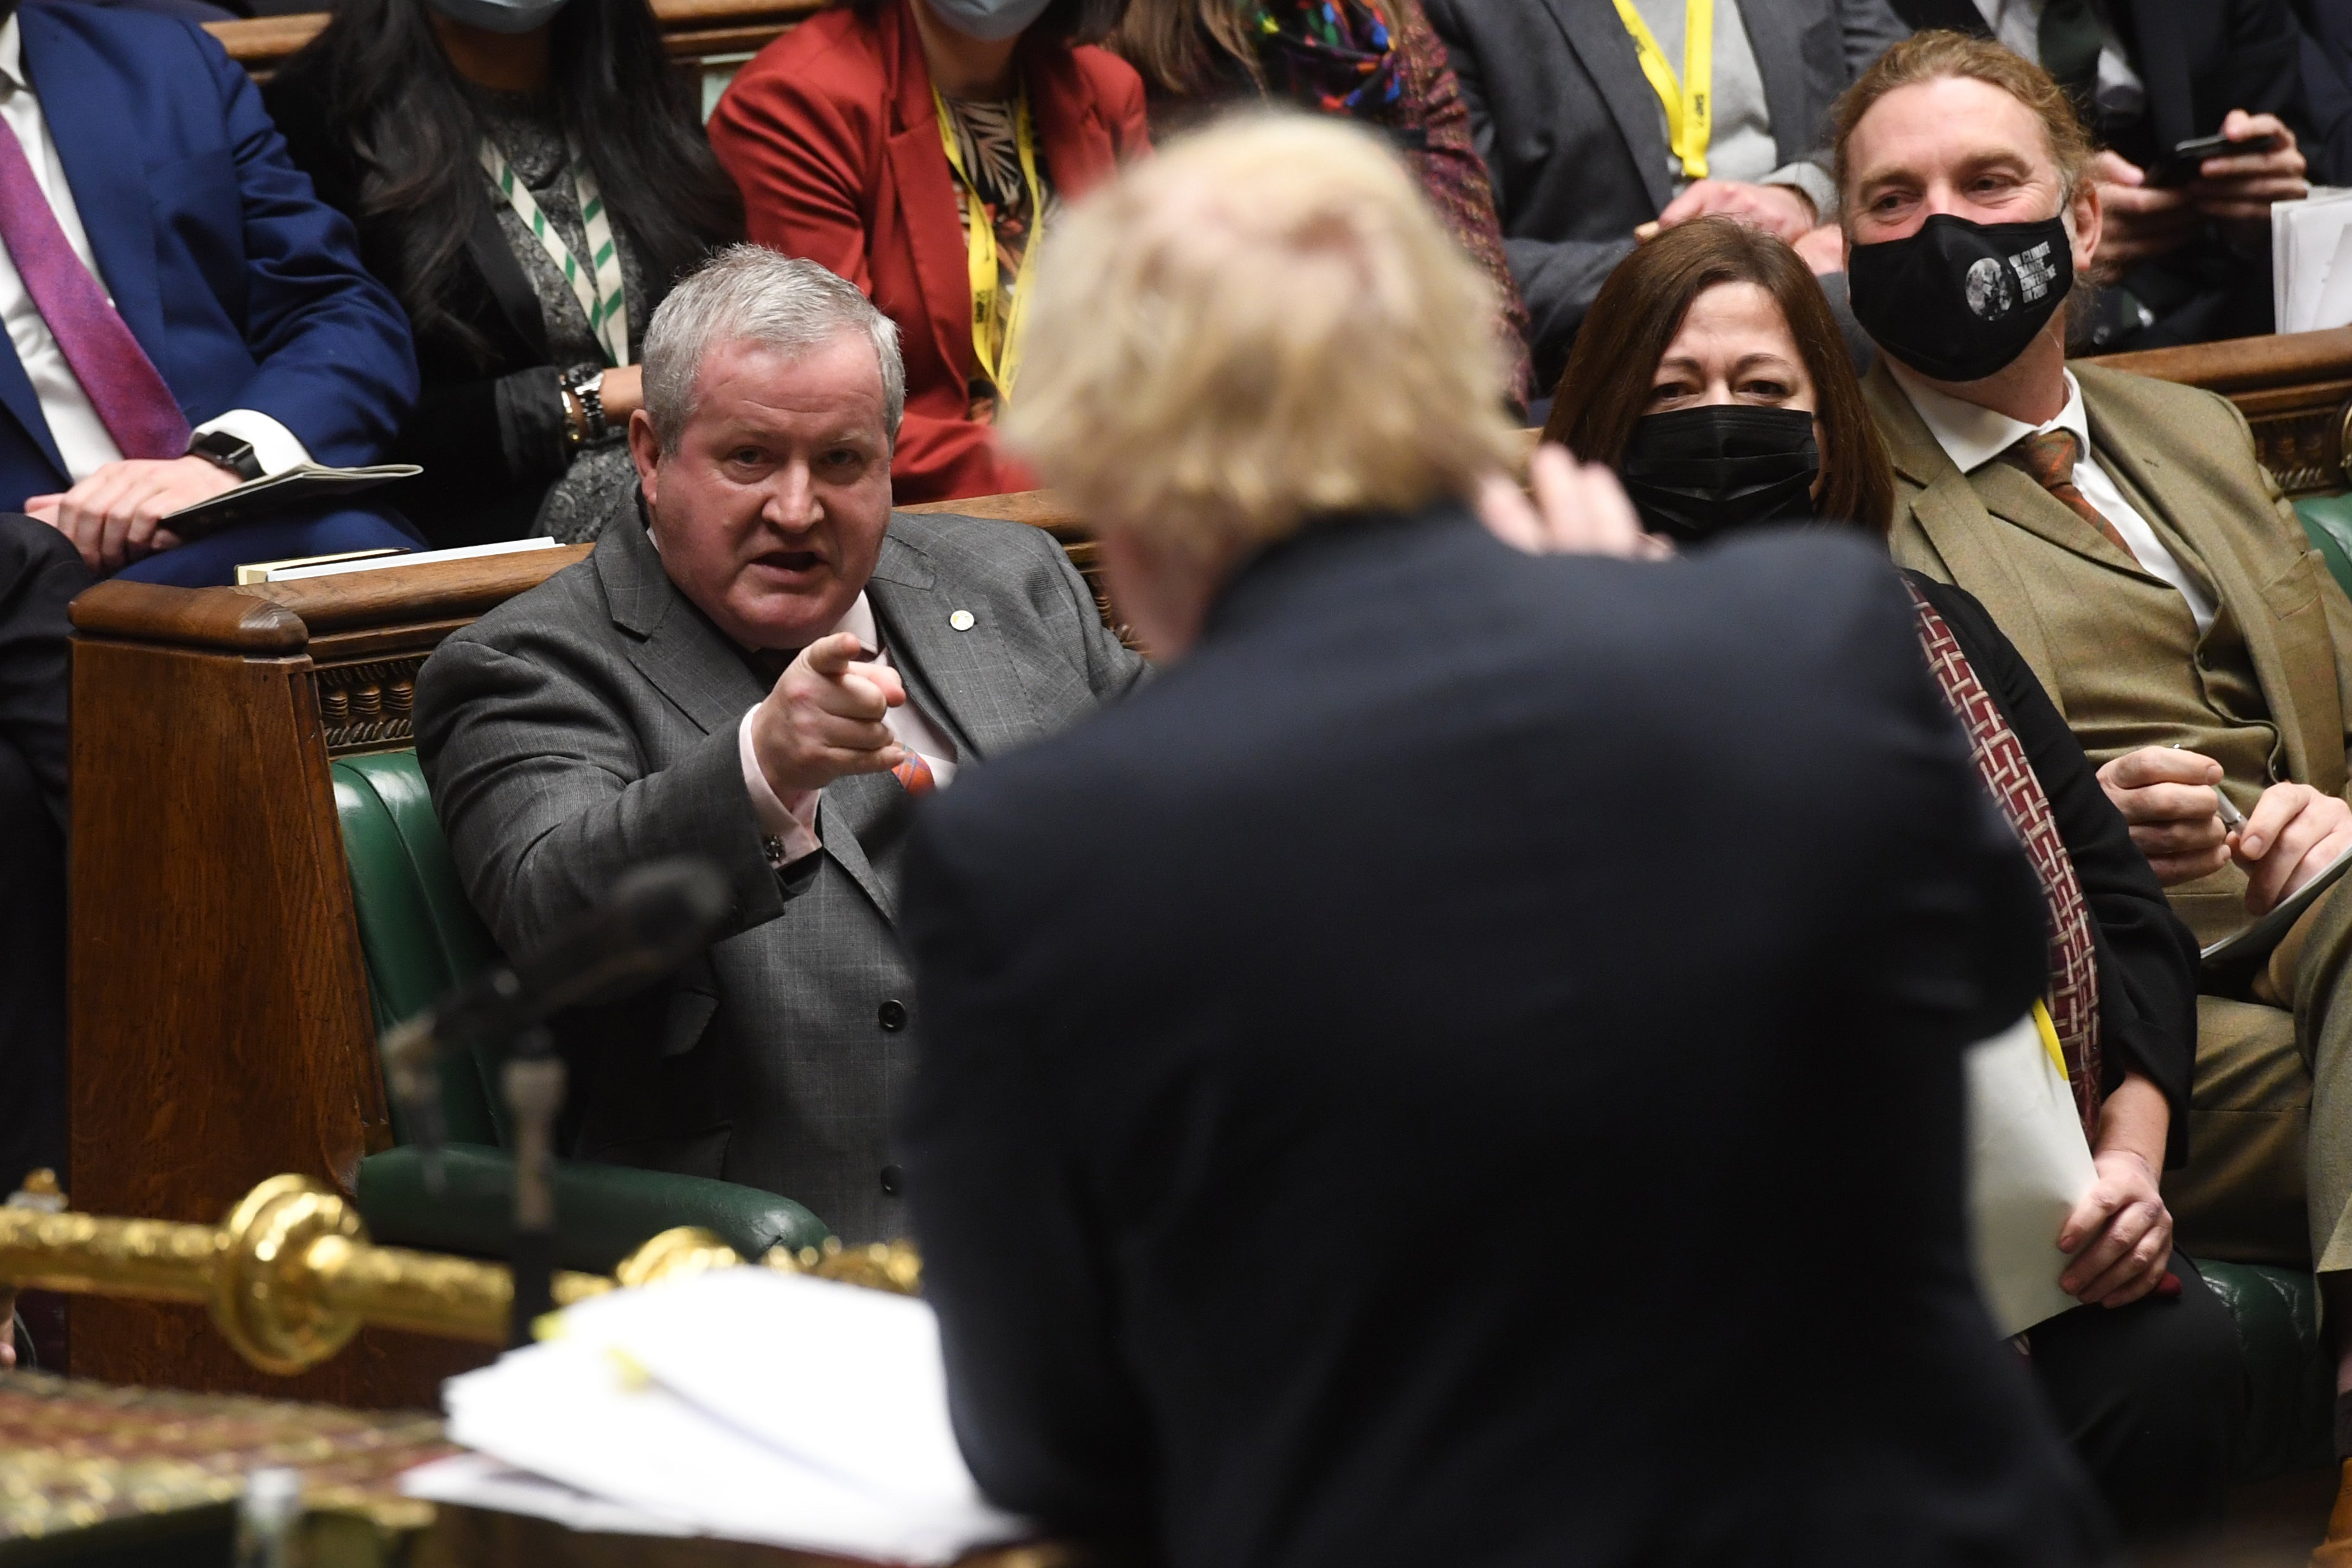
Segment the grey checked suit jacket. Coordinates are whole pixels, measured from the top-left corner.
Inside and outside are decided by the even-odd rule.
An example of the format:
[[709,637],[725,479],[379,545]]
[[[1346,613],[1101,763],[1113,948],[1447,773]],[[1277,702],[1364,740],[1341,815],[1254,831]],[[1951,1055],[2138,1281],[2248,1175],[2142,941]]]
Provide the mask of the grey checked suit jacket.
[[[887,1160],[888,1117],[915,1061],[912,989],[895,931],[896,857],[913,807],[888,774],[844,778],[824,790],[817,824],[825,848],[779,875],[767,865],[738,760],[737,722],[767,687],[667,576],[645,531],[624,513],[608,526],[594,553],[446,640],[418,676],[415,712],[420,761],[467,893],[509,952],[522,950],[596,899],[632,864],[684,852],[708,856],[731,877],[738,905],[722,938],[671,984],[630,1005],[564,1018],[558,1037],[572,1070],[563,1145],[574,1156],[737,1181],[793,1196],[849,1241],[889,1237],[904,1229],[899,1176]],[[867,594],[887,645],[916,705],[951,737],[967,765],[1055,731],[1136,682],[1144,665],[1103,626],[1091,595],[1050,535],[1018,523],[894,513]]]
[[[1612,0],[1424,0],[1427,16],[1447,48],[1492,184],[1509,266],[1526,298],[1538,395],[1551,395],[1585,313],[1606,277],[1633,247],[1633,230],[1657,216],[1674,195],[1658,102]],[[1822,154],[1821,140],[1832,101],[1878,56],[1910,31],[1884,0],[1739,0],[1739,9],[1763,84],[1781,163]]]

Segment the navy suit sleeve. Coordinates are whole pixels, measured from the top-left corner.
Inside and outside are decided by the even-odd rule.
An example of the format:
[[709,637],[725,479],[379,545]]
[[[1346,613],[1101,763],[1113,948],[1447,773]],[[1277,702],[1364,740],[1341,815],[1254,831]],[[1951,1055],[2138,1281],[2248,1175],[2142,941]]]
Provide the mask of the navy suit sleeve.
[[992,1500],[1074,1533],[1129,1536],[1143,1527],[1152,1476],[1146,1412],[1118,1355],[1117,1310],[1102,1240],[1087,1223],[1077,1184],[1050,1127],[1053,1095],[1025,1046],[1050,998],[1033,994],[1013,972],[972,890],[992,879],[975,862],[969,836],[923,824],[910,845],[902,908],[917,978],[925,1052],[905,1107],[898,1138],[925,1267],[925,1294],[938,1306],[954,1430],[973,1477]]
[[391,293],[362,267],[355,235],[346,218],[318,198],[308,177],[294,166],[252,80],[209,36],[192,25],[201,54],[212,70],[237,171],[248,269],[243,330],[258,368],[229,405],[269,415],[293,433],[318,461],[336,465],[365,464],[380,458],[417,398],[418,376],[407,320]]

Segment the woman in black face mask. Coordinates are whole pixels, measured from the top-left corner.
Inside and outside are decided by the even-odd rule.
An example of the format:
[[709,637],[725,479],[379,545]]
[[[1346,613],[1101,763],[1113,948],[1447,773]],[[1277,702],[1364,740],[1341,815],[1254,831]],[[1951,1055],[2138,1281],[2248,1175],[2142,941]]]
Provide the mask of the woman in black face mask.
[[[2181,1156],[2194,1037],[2197,951],[2064,722],[2021,657],[1970,595],[1905,572],[1928,665],[1964,730],[1981,777],[2028,851],[2043,888],[2050,931],[2050,982],[2044,1002],[2101,1180],[2053,1237],[2052,1267],[2077,1305],[2020,1335],[2050,1405],[2127,1533],[2142,1539],[2217,1518],[2243,1391],[2231,1319],[2189,1260],[2170,1251],[2171,1220],[2157,1190],[2157,1171]],[[1783,241],[1717,218],[1672,229],[1628,257],[1602,287],[1565,369],[1545,437],[1617,469],[1645,528],[1688,549],[1743,529],[1816,520],[1885,534],[1892,512],[1892,470],[1817,283]]]
[[1893,505],[1892,471],[1819,287],[1795,252],[1766,234],[1719,217],[1669,229],[1622,262],[1594,301],[1557,390],[1543,437],[1617,469],[1648,531],[1688,548],[1736,529],[1824,518],[1884,529]]

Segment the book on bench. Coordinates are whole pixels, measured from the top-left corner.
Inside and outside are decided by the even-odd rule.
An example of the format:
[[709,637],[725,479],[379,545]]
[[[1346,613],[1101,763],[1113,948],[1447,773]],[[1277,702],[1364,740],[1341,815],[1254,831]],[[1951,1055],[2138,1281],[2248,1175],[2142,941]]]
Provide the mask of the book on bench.
[[307,463],[237,485],[224,492],[163,516],[160,524],[185,540],[206,536],[224,528],[292,507],[337,498],[421,474],[423,468],[414,464],[390,464],[341,468]]

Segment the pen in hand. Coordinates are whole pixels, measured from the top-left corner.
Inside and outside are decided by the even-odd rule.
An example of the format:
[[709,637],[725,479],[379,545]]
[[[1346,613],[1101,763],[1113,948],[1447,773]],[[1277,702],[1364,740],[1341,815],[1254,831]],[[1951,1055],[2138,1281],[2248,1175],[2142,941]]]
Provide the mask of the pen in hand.
[[[2218,813],[2227,832],[2240,832],[2246,826],[2246,817],[2230,800],[2218,784],[2211,787],[2217,804]],[[2175,743],[2171,749],[2186,750],[2180,743]]]

